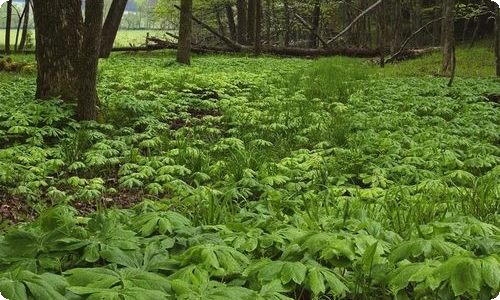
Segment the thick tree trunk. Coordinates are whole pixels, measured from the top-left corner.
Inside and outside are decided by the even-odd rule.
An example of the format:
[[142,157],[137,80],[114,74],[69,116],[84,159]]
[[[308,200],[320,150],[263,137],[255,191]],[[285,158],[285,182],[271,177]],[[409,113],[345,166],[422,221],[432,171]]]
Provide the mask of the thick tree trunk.
[[255,41],[256,18],[257,4],[257,0],[248,0],[248,6],[247,27],[247,41],[249,45],[252,45]]
[[6,22],[5,41],[5,52],[6,54],[10,54],[10,40],[12,16],[12,0],[9,0],[7,3],[7,11]]
[[77,114],[78,120],[96,120],[99,112],[98,107],[98,98],[96,86],[97,84],[97,78],[98,60],[100,52],[101,34],[102,29],[104,5],[103,0],[86,0],[85,5],[85,21],[83,25],[83,39],[80,60],[80,69],[78,73],[79,87]]
[[82,23],[82,13],[79,0],[34,0],[34,17],[36,29],[36,55],[38,74],[36,96],[39,99],[46,99],[54,97],[60,97],[66,101],[76,101],[78,92],[78,75],[81,39]]
[[238,36],[238,40],[237,40],[240,44],[244,44],[246,43],[247,33],[247,16],[246,1],[244,0],[237,0],[237,12]]
[[442,48],[443,53],[442,68],[442,73],[447,76],[451,76],[454,66],[454,57],[455,39],[454,32],[455,0],[443,0],[443,11],[442,34],[443,41]]
[[309,40],[309,47],[312,48],[318,48],[319,45],[317,36],[319,35],[319,29],[321,14],[321,4],[320,0],[316,0],[314,4],[314,7],[311,20],[312,32],[310,33]]
[[19,44],[18,50],[20,51],[24,50],[26,46],[27,36],[29,28],[28,29],[29,25],[30,7],[30,0],[26,0],[25,3],[25,12],[23,26],[21,37]]
[[192,16],[192,0],[181,0],[180,20],[179,39],[177,55],[177,62],[189,65],[191,56],[191,38]]
[[113,0],[102,29],[102,36],[100,48],[100,57],[105,58],[109,57],[112,48],[120,25],[121,21],[123,15],[127,4],[127,0]]
[[496,10],[495,27],[495,43],[496,61],[496,74],[499,78],[500,76],[500,7],[497,6]]
[[256,10],[255,15],[255,35],[254,46],[255,50],[254,50],[256,55],[260,55],[262,51],[262,42],[261,38],[262,28],[262,5],[261,0],[255,0],[256,2],[255,6]]
[[291,29],[289,1],[290,0],[285,0],[283,1],[284,7],[284,46],[287,47],[289,46],[290,42],[290,33]]
[[228,26],[231,38],[231,39],[236,40],[237,40],[236,25],[235,23],[233,9],[231,5],[227,4],[225,6],[227,21],[228,19]]

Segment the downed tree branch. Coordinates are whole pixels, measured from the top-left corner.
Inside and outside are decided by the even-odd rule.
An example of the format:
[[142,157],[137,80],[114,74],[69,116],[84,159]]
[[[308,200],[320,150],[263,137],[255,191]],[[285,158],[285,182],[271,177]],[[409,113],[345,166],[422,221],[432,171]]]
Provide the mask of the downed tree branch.
[[[230,47],[236,50],[240,50],[244,48],[243,45],[240,44],[230,39],[219,33],[208,25],[197,18],[193,15],[191,17],[193,21],[194,21],[201,26],[220,39]],[[177,9],[180,10],[180,8],[177,4],[173,6]]]
[[332,43],[338,39],[351,29],[354,24],[366,14],[375,8],[382,3],[383,0],[378,0],[378,1],[369,7],[356,17],[350,24],[334,37],[327,42],[327,44],[331,44]]
[[319,35],[317,31],[303,18],[298,14],[296,13],[294,13],[294,15],[300,23],[301,23],[313,34],[318,38],[324,47],[325,48],[329,48],[329,44],[325,41],[321,35]]
[[438,18],[430,21],[411,34],[403,43],[398,51],[389,57],[384,63],[388,63],[392,62],[398,58],[404,50],[408,43],[416,36],[422,31],[430,25],[442,20],[444,18],[442,17]]
[[[306,57],[314,58],[315,57],[323,57],[340,55],[344,56],[368,58],[379,56],[379,49],[349,48],[340,48],[318,49],[284,47],[264,46],[262,50],[263,53],[272,55],[281,56]],[[195,53],[244,53],[248,51],[252,51],[252,47],[244,47],[240,50],[227,47],[218,47],[197,45],[193,45],[192,51]],[[177,44],[150,36],[149,41],[155,44],[149,45],[145,50],[168,49],[176,49]],[[428,49],[405,50],[401,53],[409,58],[418,56],[440,48],[430,48]],[[119,50],[126,51],[125,49],[121,49]],[[129,51],[134,51],[133,49]]]

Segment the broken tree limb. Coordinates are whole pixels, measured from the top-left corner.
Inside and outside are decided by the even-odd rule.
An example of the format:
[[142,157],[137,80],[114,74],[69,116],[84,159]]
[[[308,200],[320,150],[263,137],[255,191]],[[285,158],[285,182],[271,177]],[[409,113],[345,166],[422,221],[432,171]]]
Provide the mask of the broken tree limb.
[[[214,35],[220,39],[230,47],[236,50],[240,50],[244,48],[243,45],[240,44],[230,39],[219,33],[210,26],[200,20],[193,15],[190,17],[198,24]],[[180,11],[180,7],[176,5],[173,6]]]
[[329,44],[325,41],[321,35],[319,35],[317,31],[303,18],[298,14],[296,13],[294,13],[294,15],[300,23],[301,23],[313,34],[317,37],[324,47],[325,48],[329,48]]
[[331,44],[332,43],[341,37],[352,28],[353,25],[358,21],[366,14],[375,8],[382,3],[383,0],[378,0],[378,1],[369,7],[356,17],[350,24],[334,37],[327,42],[327,44]]
[[[334,56],[339,55],[344,56],[368,58],[379,56],[379,49],[349,48],[335,48],[323,49],[280,47],[275,47],[267,45],[262,47],[262,53],[279,56],[304,57],[311,57],[309,58]],[[252,47],[246,46],[239,50],[227,47],[218,47],[197,45],[193,45],[192,51],[196,53],[249,53],[252,51]],[[148,40],[155,44],[149,44],[145,50],[170,49],[176,49],[177,44],[154,37],[150,37]],[[401,54],[408,58],[413,58],[435,50],[440,48],[431,48],[425,49],[404,50]],[[119,49],[122,51],[126,51],[126,49]]]
[[422,31],[430,25],[442,20],[444,18],[442,17],[438,18],[430,21],[411,34],[403,43],[398,51],[389,57],[385,62],[385,63],[389,63],[397,59],[401,54],[402,53],[409,42]]

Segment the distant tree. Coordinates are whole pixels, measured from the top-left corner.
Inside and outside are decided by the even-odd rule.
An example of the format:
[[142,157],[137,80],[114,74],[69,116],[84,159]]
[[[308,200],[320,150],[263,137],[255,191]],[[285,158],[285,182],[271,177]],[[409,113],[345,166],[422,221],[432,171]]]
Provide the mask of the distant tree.
[[442,50],[443,54],[442,65],[442,71],[443,75],[450,76],[452,75],[454,69],[455,59],[455,19],[455,0],[443,0],[443,5],[442,10],[443,10],[442,33]]
[[495,42],[496,62],[496,74],[499,78],[500,76],[500,6],[496,6],[495,27]]
[[103,14],[103,0],[86,0],[85,5],[85,22],[83,19],[80,0],[33,0],[36,31],[36,54],[38,74],[36,95],[37,99],[45,99],[59,97],[65,101],[77,103],[77,119],[82,120],[96,120],[98,113],[98,100],[96,88],[97,67]]
[[177,56],[177,61],[180,63],[190,65],[191,51],[192,15],[192,0],[181,0],[180,18],[179,27],[179,36]]
[[30,14],[30,5],[31,1],[29,0],[25,0],[24,17],[23,27],[21,37],[18,48],[19,52],[25,49],[28,35]]
[[103,26],[102,33],[102,37],[100,47],[100,57],[106,58],[110,55],[123,15],[127,4],[127,0],[113,0],[111,4],[105,21]]
[[12,0],[9,0],[7,3],[7,13],[6,20],[5,43],[5,52],[6,54],[10,54],[10,37],[11,33],[12,13]]
[[317,36],[319,32],[319,28],[321,16],[321,0],[315,0],[313,9],[311,26],[312,24],[312,32],[310,33],[309,40],[309,47],[312,48],[316,48],[319,46],[319,42]]
[[247,34],[247,4],[245,0],[236,0],[237,6],[237,26],[238,42],[242,44],[246,44]]

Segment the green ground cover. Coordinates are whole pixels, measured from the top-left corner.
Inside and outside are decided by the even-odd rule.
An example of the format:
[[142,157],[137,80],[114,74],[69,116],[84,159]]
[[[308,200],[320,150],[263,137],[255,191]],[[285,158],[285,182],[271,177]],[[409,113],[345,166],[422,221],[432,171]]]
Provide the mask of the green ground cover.
[[[447,79],[433,75],[439,58],[438,54],[380,69],[363,60],[342,58],[313,60],[227,56],[196,56],[191,67],[178,66],[172,52],[114,55],[100,64],[99,83],[102,116],[99,123],[76,123],[70,106],[58,100],[34,101],[35,74],[0,74],[0,213],[4,218],[0,240],[0,293],[12,299],[391,299],[491,299],[500,292],[500,147],[500,115],[497,106],[486,95],[500,95],[500,85],[494,74],[493,56],[486,45],[472,50],[461,49],[458,53],[459,68],[454,87],[446,87]],[[18,60],[32,60],[32,57],[14,57]],[[22,221],[37,214],[35,221]],[[465,60],[480,55],[482,60]]]

